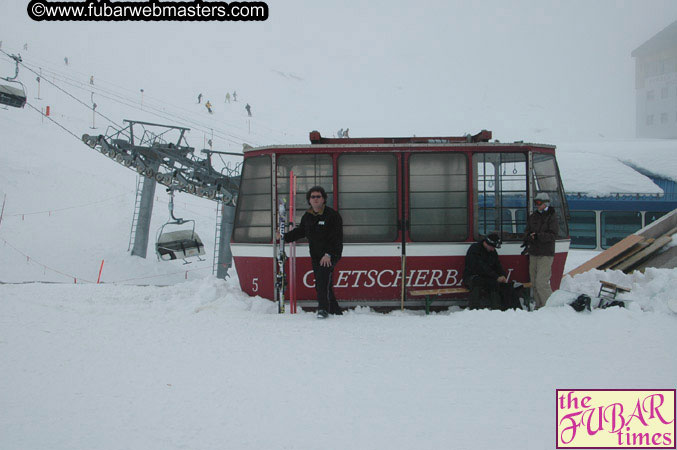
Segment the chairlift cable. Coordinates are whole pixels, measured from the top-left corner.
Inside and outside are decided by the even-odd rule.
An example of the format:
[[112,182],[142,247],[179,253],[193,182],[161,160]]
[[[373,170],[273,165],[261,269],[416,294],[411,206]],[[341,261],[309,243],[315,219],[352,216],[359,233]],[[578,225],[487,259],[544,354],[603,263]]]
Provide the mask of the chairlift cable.
[[[149,113],[167,120],[176,120],[177,118],[182,122],[187,124],[193,126],[192,130],[206,132],[206,130],[199,128],[206,125],[183,118],[170,112],[161,110],[153,106],[144,108],[142,111]],[[141,109],[134,102],[133,100],[121,96],[115,93],[109,94],[119,98],[118,99],[99,93],[103,89],[98,88],[94,90],[100,96],[122,105],[135,109]],[[231,134],[232,137],[239,140],[235,140],[228,138],[228,134],[225,136],[219,133],[215,133],[215,137],[225,140],[237,145],[241,145],[246,139]],[[78,86],[70,82],[61,79],[61,82],[77,89],[81,89],[88,92],[92,91],[87,88],[85,84],[73,79],[73,83],[83,84],[83,86]]]
[[[93,86],[95,91],[102,91],[126,101],[131,102],[131,104],[102,95],[102,97],[115,101],[129,107],[147,112],[151,112],[156,115],[165,119],[174,118],[192,125],[194,130],[205,132],[215,128],[210,124],[195,121],[184,117],[153,105],[147,105],[145,109],[142,109],[137,106],[136,101],[114,91],[97,86]],[[88,85],[84,82],[66,75],[60,72],[45,69],[46,72],[57,75],[64,79],[61,81],[73,87],[89,91],[91,91]],[[250,140],[241,136],[225,132],[216,128],[217,132],[215,136],[240,146],[244,142]],[[161,106],[162,104],[178,109],[187,114],[193,114],[184,108],[164,102],[160,101]],[[263,127],[280,134],[286,133],[261,125]],[[261,136],[267,139],[281,143],[280,141],[269,136]],[[234,128],[240,129],[240,127],[230,124]],[[230,139],[225,136],[230,136],[238,141]],[[82,86],[75,86],[73,83],[76,83]],[[72,83],[67,83],[69,79]],[[33,68],[32,72],[36,73]],[[253,134],[259,135],[257,132]],[[121,88],[127,90],[129,89]],[[147,98],[152,99],[152,97]]]
[[42,116],[53,122],[55,124],[71,135],[80,142],[82,142],[82,139],[77,135],[73,132],[68,129],[49,116],[44,115],[44,113],[39,109],[28,102],[26,102],[26,104],[37,112]]
[[[50,72],[54,78],[54,74],[58,75],[63,78],[69,80],[87,87],[88,85],[84,82],[70,77],[62,72],[55,70],[45,69],[46,72]],[[185,119],[182,117],[162,109],[164,113],[180,119],[187,123],[190,123],[199,127],[213,128],[214,127],[206,124]],[[156,100],[151,97],[147,97],[163,105],[167,105],[171,107],[179,109],[186,113],[191,114],[192,113],[179,106],[170,104],[164,101]],[[249,139],[223,132],[224,134],[239,140],[240,141],[229,141],[239,145],[243,142]],[[129,89],[111,82],[104,80],[103,82],[129,92],[134,92]],[[108,90],[107,92],[111,94],[125,99],[134,103],[135,101],[125,97],[121,94]],[[285,132],[277,130],[261,125],[263,127],[281,134],[286,134]],[[98,91],[101,90],[107,91],[99,85],[97,85],[93,88]],[[45,60],[41,60],[46,62],[46,65],[54,66],[54,64]],[[236,125],[231,124],[232,127],[239,129],[241,128]],[[74,72],[84,75],[85,73],[74,70]],[[135,104],[133,105],[126,105],[138,109]],[[23,63],[26,67],[30,66],[30,63]],[[158,111],[159,107],[150,107]],[[264,136],[265,138],[275,140],[268,136]],[[216,136],[223,139],[228,140],[222,136]],[[33,57],[34,60],[39,60],[39,58]],[[34,69],[32,72],[36,73]],[[204,132],[206,130],[199,130]],[[259,135],[256,132],[254,134]]]
[[[93,107],[84,102],[63,88],[46,78],[47,82],[55,87],[84,106],[90,111]],[[247,140],[237,136],[229,135],[242,140],[240,141],[234,141],[215,132],[215,136],[238,145]],[[92,113],[97,114],[107,120],[120,130],[122,127],[113,120],[95,110]],[[76,137],[77,135],[64,126],[60,124],[50,117],[46,116],[50,120],[66,131],[70,134]],[[177,117],[176,115],[168,112],[162,113],[156,112],[155,115],[165,118],[167,118],[166,115]],[[36,71],[24,63],[21,63],[26,69],[35,74],[39,74]],[[42,115],[44,114],[41,111],[31,104],[30,106]],[[196,124],[197,123],[192,121],[181,118],[183,121]],[[121,101],[110,98],[113,101],[117,101],[118,103],[122,103]],[[4,50],[0,49],[1,52],[9,56]],[[126,105],[130,107],[136,108],[136,105]],[[84,84],[84,83],[74,80],[75,83]],[[157,111],[158,108],[152,108]],[[95,88],[98,92],[100,89]],[[204,124],[198,124],[197,125],[201,126]],[[66,82],[64,83],[68,84],[70,83]],[[205,132],[205,130],[199,130]],[[104,97],[109,98],[105,96]]]
[[[44,78],[47,82],[86,107],[90,110],[92,109],[91,105],[87,104],[59,86],[48,79]],[[101,113],[96,111],[93,113],[97,114],[106,120],[107,120],[120,129],[123,127],[118,124],[113,120]],[[33,69],[22,62],[18,63],[34,74],[39,76],[39,73]],[[4,53],[6,56],[10,57],[10,55],[3,50],[1,48],[0,52]],[[69,133],[73,134],[73,133],[67,130]],[[38,110],[41,114],[43,113]]]
[[[152,109],[156,111],[160,110],[164,113],[177,118],[198,127],[207,128],[211,129],[213,126],[200,122],[193,121],[163,109],[165,105],[169,107],[175,108],[187,114],[194,114],[180,106],[170,104],[164,101],[153,99],[153,96],[147,96],[147,99],[160,103],[162,109],[155,106],[150,106],[145,110]],[[121,98],[133,103],[132,105],[125,105],[137,109],[141,109],[136,105],[136,101],[127,97],[122,94],[109,89],[103,88],[99,85],[95,85],[94,88],[97,91],[103,91],[107,92],[111,95]],[[83,81],[76,79],[56,70],[44,69],[45,71],[51,73],[54,78],[55,74],[61,77],[65,80],[69,80],[75,83],[82,85],[84,89],[88,90],[89,85]],[[237,135],[221,132],[224,134],[240,140],[239,142],[229,141],[239,145],[243,141],[249,140]],[[259,124],[261,127],[281,135],[286,135],[286,132],[278,130]],[[129,89],[104,80],[104,82],[129,92],[134,92]],[[261,135],[266,139],[275,141],[281,143],[278,139]],[[238,126],[230,123],[230,126],[237,129],[242,129]],[[222,136],[216,136],[223,139],[228,140]],[[259,135],[259,133],[254,132],[254,134]],[[23,63],[29,65],[31,63]],[[204,132],[206,130],[199,130]]]

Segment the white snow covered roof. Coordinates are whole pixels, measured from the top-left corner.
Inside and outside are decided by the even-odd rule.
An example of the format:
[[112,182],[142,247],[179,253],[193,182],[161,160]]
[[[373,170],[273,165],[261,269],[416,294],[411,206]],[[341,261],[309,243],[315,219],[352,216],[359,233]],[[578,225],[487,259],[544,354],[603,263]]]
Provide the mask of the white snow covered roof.
[[561,143],[557,145],[557,157],[565,190],[569,192],[581,192],[589,195],[600,196],[616,193],[639,193],[656,194],[664,192],[645,174],[677,182],[677,140],[644,140],[629,140],[569,143]]

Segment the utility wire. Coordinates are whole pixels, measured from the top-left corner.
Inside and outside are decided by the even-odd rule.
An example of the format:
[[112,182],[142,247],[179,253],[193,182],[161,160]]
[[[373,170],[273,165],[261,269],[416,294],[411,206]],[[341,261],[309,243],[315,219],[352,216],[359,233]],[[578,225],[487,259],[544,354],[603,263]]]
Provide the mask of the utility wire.
[[59,123],[51,117],[50,116],[46,116],[42,111],[28,102],[25,103],[29,106],[29,107],[33,109],[41,115],[51,121],[59,127],[71,135],[77,140],[82,143],[81,137],[80,137]]
[[[134,105],[124,104],[133,108],[148,112],[153,112],[146,109],[139,108],[135,105],[136,101],[123,96],[120,94],[100,87],[100,85],[92,85],[91,88],[84,82],[68,76],[62,72],[56,70],[44,69],[46,73],[51,73],[54,78],[55,74],[65,79],[86,86],[82,89],[89,92],[93,91],[103,91],[134,103]],[[195,127],[194,129],[207,133],[213,131],[216,127],[201,122],[197,122],[169,112],[163,106],[162,111],[170,116],[191,124]],[[221,135],[214,134],[215,136],[239,145],[243,142],[248,141],[256,145],[263,145],[262,143],[250,140],[251,139],[223,132],[226,136],[230,136],[240,141],[233,141]],[[161,104],[176,108],[187,114],[195,114],[182,107],[175,105],[147,96],[148,100],[153,100]],[[43,67],[27,62],[22,62],[21,64],[36,75],[41,76],[36,70],[29,67],[32,65],[41,69]],[[271,128],[259,123],[258,126],[266,129],[281,135],[286,135],[286,132]],[[128,88],[104,80],[103,82],[125,91],[135,93]],[[283,143],[269,135],[261,135],[255,131],[253,134],[278,143]],[[121,128],[121,126],[112,120],[97,112],[102,117]],[[231,123],[231,127],[244,131],[242,127]],[[47,65],[55,67],[55,64],[46,60],[42,60]],[[90,110],[92,108],[88,104],[76,99]],[[157,107],[149,106],[147,107],[159,112]],[[87,76],[83,73],[74,69],[72,71]],[[10,56],[8,53],[0,49],[5,55]],[[32,57],[35,60],[41,60],[40,58]],[[167,118],[165,115],[160,117]]]
[[[91,110],[93,108],[89,105],[76,97],[67,91],[63,89],[48,79],[43,77],[47,82],[55,87],[67,95]],[[124,128],[113,120],[109,118],[101,113],[94,110],[94,113],[97,114],[110,122],[115,125],[120,129]],[[40,74],[22,62],[17,62],[22,66],[31,72],[40,77]],[[0,52],[4,53],[6,56],[11,57],[8,53],[1,49],[0,48]]]
[[[103,89],[99,87],[89,87],[86,83],[60,75],[63,78],[61,82],[74,88],[89,92],[94,92],[99,96],[131,108],[155,115],[166,120],[178,120],[184,124],[192,126],[192,130],[209,134],[213,133],[215,137],[230,142],[239,146],[245,141],[249,141],[256,145],[261,144],[237,135],[223,132],[209,125],[191,120],[165,110],[149,105],[142,109],[134,100],[123,96],[117,93]],[[113,96],[103,95],[101,91]],[[90,110],[91,106],[84,104]]]
[[[202,122],[198,122],[173,113],[169,111],[163,106],[161,109],[148,103],[145,108],[141,108],[136,101],[114,91],[108,90],[97,85],[91,86],[84,82],[66,75],[61,72],[45,69],[45,72],[55,74],[61,77],[63,82],[70,80],[72,83],[67,83],[74,87],[89,91],[94,90],[98,94],[105,98],[115,101],[117,100],[104,96],[99,92],[102,91],[133,104],[126,103],[122,101],[117,101],[120,103],[138,110],[153,113],[165,119],[172,118],[177,119],[192,125],[194,129],[205,133],[209,133],[216,129],[218,133],[214,133],[215,136],[238,145],[245,141],[249,141],[256,145],[263,145],[259,142],[253,141],[251,139],[222,131],[209,124]],[[155,100],[162,105],[167,105],[178,109],[186,114],[195,114],[182,107]],[[280,143],[282,142],[270,136],[271,135],[264,136],[254,131],[254,134],[276,142]],[[260,124],[258,125],[262,127],[274,132],[285,135],[285,133]],[[242,130],[242,127],[230,123],[231,127]],[[231,136],[239,141],[234,141],[224,136]],[[150,100],[154,100],[151,96],[146,96]],[[80,87],[74,85],[73,83],[79,84]]]
[[[32,262],[42,267],[46,270],[50,270],[51,271],[67,277],[71,278],[77,282],[78,277],[67,273],[65,273],[59,270],[46,265],[31,257],[15,247],[5,239],[0,237],[3,242],[15,251],[25,257],[27,262]],[[80,280],[89,283],[96,283],[93,281],[80,278]]]
[[121,194],[105,199],[84,204],[77,205],[66,207],[48,210],[23,213],[15,213],[7,216],[12,217],[34,215],[64,211],[68,210],[77,209],[107,202],[129,195],[130,193],[126,192]]

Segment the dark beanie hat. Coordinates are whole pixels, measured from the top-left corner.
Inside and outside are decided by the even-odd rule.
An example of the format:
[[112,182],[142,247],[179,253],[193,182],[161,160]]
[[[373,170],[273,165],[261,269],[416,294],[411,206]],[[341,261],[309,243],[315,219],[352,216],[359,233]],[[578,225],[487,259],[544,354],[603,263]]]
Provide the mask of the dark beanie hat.
[[484,239],[487,244],[492,246],[496,248],[500,248],[501,244],[501,240],[499,235],[495,233],[492,233],[487,236]]

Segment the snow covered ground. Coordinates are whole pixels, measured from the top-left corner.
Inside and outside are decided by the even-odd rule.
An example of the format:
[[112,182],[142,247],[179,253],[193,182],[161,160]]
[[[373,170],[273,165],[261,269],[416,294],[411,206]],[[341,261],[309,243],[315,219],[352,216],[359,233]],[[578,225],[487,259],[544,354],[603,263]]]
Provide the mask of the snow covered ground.
[[[671,356],[677,335],[677,316],[666,311],[665,300],[674,297],[675,271],[649,269],[644,276],[612,278],[633,287],[634,307],[579,313],[567,306],[545,308],[536,312],[456,311],[425,316],[414,312],[395,312],[385,315],[362,309],[320,322],[310,313],[279,316],[270,301],[243,296],[235,279],[224,281],[207,278],[167,287],[136,287],[116,285],[0,285],[0,362],[2,366],[0,432],[2,449],[178,449],[345,448],[370,449],[453,448],[464,449],[489,448],[540,449],[553,447],[556,388],[674,388],[677,360]],[[583,282],[564,282],[569,287],[597,290],[596,275],[583,275]]]

